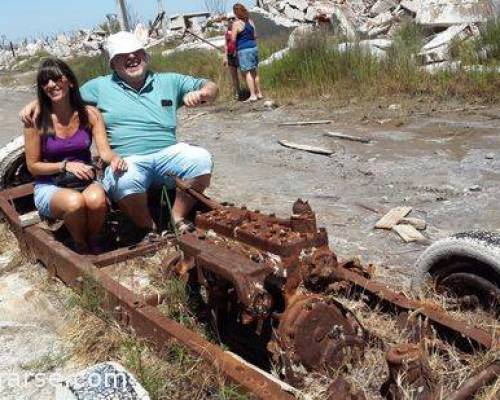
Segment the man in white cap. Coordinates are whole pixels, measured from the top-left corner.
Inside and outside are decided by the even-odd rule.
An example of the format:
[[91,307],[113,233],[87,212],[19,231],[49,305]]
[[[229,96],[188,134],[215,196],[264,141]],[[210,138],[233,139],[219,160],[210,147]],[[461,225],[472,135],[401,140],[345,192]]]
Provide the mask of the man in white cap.
[[[182,105],[193,107],[214,99],[218,93],[218,88],[213,82],[173,73],[154,73],[148,69],[149,57],[142,43],[130,32],[120,32],[110,36],[105,44],[113,74],[96,78],[85,83],[81,88],[81,95],[85,101],[97,107],[103,115],[109,141],[113,150],[127,162],[128,170],[122,174],[115,174],[108,166],[103,179],[103,184],[108,194],[131,219],[144,234],[155,229],[154,223],[147,206],[147,190],[152,186],[166,184],[172,188],[174,184],[169,175],[177,176],[196,189],[201,192],[209,186],[213,166],[210,154],[203,148],[183,143],[176,143],[176,109]],[[192,198],[178,190],[172,210],[172,215],[178,229],[183,232],[190,226],[184,219],[193,206]],[[25,107],[20,114],[24,123],[34,119],[36,112],[36,101]]]

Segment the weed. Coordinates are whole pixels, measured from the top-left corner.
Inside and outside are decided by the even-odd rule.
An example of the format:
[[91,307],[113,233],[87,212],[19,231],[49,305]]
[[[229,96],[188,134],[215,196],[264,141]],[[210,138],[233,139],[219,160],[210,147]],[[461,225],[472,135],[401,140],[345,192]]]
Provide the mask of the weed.
[[496,18],[488,21],[481,29],[481,33],[479,37],[476,41],[476,43],[478,50],[483,49],[485,50],[487,54],[489,59],[494,62],[500,61],[500,18]]
[[67,358],[68,357],[62,354],[58,354],[48,353],[36,359],[26,363],[21,364],[19,368],[26,370],[41,373],[45,373],[51,371],[60,366],[63,365]]

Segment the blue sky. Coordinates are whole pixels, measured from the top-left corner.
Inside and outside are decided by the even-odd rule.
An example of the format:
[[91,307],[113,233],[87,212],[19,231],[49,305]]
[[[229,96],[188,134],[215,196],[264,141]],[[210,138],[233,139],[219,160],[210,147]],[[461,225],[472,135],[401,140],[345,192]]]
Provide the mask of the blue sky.
[[[0,15],[0,38],[3,34],[10,40],[16,41],[25,37],[30,38],[70,31],[79,28],[89,28],[104,20],[107,13],[116,13],[116,0],[2,0]],[[205,11],[205,0],[163,0],[163,4],[167,14],[186,12]],[[144,21],[155,18],[158,0],[128,0],[129,7]],[[239,1],[251,7],[255,4],[255,0],[245,0]],[[232,5],[233,1],[227,1],[228,9]]]

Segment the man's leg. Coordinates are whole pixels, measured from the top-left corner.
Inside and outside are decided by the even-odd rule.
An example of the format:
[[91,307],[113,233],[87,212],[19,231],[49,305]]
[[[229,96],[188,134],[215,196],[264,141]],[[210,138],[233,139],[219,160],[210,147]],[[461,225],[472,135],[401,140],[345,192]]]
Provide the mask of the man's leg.
[[120,174],[116,174],[108,167],[105,172],[105,176],[103,180],[103,185],[110,198],[117,203],[119,207],[132,221],[138,228],[145,229],[155,229],[154,223],[148,208],[146,192],[151,183],[151,174],[152,156],[134,156],[126,158],[128,168],[126,172]]
[[[175,223],[179,222],[187,216],[196,202],[190,195],[181,190],[177,189],[175,201],[172,208],[172,216]],[[192,179],[183,181],[186,185],[201,193],[210,185],[211,174],[206,174]]]
[[154,230],[156,229],[155,225],[148,208],[147,199],[147,193],[138,193],[129,195],[121,199],[118,203],[120,210],[124,212],[138,228],[143,229]]
[[[171,175],[175,176],[184,181],[187,185],[202,193],[209,186],[213,164],[210,155],[207,150],[197,146],[189,145],[185,143],[179,143],[156,153],[155,173],[156,178],[163,182]],[[172,214],[174,221],[178,222],[187,216],[195,203],[194,199],[184,192],[177,190],[176,195],[176,199],[173,205]]]

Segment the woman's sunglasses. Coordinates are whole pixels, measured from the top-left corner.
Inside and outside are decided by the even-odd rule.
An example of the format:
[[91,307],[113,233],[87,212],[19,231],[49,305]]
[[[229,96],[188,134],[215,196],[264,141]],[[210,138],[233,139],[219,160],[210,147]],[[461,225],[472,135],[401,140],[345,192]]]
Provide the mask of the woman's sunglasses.
[[56,84],[60,84],[66,81],[68,81],[67,80],[66,76],[62,75],[58,77],[45,77],[40,80],[40,85],[43,87],[47,86],[50,80],[51,82],[51,80]]

